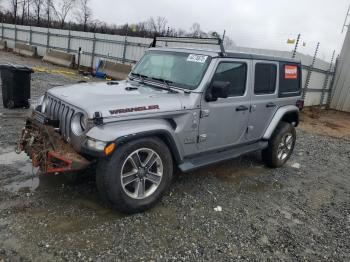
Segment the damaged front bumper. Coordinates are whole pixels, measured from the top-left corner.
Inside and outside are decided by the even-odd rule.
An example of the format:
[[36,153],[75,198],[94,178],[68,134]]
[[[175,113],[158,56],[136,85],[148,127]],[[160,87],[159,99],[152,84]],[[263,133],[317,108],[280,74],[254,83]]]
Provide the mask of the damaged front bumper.
[[31,117],[26,120],[25,128],[23,128],[17,151],[19,152],[24,151],[30,158],[34,167],[39,167],[40,171],[46,174],[52,174],[79,170],[87,168],[90,164],[90,162],[79,154],[67,143],[63,140],[59,133],[56,132],[54,127],[51,126],[45,122],[45,116],[38,111],[34,111]]

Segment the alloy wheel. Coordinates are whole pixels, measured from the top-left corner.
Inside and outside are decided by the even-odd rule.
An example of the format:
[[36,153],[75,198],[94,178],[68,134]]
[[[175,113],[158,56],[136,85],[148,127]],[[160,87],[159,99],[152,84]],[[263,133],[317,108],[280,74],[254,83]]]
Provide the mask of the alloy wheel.
[[149,148],[141,148],[131,153],[126,159],[123,164],[121,171],[121,181],[122,187],[125,193],[130,197],[134,199],[142,199],[146,198],[154,193],[159,186],[161,182],[163,174],[163,165],[162,160],[158,154],[153,150]]
[[282,161],[284,161],[289,155],[292,149],[293,142],[294,139],[292,134],[291,133],[287,133],[283,135],[281,140],[278,146],[277,153],[277,158]]

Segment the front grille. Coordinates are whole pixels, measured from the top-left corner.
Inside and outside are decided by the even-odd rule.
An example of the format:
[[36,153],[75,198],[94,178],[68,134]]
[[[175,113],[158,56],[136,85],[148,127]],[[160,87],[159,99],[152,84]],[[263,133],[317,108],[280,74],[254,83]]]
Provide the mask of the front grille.
[[54,120],[58,120],[59,122],[59,127],[61,134],[62,135],[64,139],[68,141],[70,138],[70,132],[71,120],[76,110],[69,105],[62,101],[58,100],[55,98],[49,96],[48,99],[48,103],[45,110],[46,115],[49,119]]

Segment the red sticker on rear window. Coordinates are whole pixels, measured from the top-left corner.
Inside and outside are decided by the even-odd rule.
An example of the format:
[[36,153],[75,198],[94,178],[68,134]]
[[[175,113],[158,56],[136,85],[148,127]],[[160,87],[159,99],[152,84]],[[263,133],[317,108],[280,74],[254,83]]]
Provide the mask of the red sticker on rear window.
[[286,65],[285,68],[285,79],[297,79],[298,77],[298,70],[297,66]]

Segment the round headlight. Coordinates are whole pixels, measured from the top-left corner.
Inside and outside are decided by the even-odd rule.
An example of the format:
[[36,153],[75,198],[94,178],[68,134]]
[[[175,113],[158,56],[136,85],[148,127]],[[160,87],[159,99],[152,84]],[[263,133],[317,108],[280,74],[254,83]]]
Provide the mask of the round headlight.
[[71,129],[73,133],[77,136],[79,136],[83,134],[87,128],[87,124],[88,120],[87,116],[82,113],[77,113],[72,117],[71,122]]
[[83,114],[80,118],[80,123],[83,131],[85,131],[87,128],[88,122],[88,118],[84,115]]

